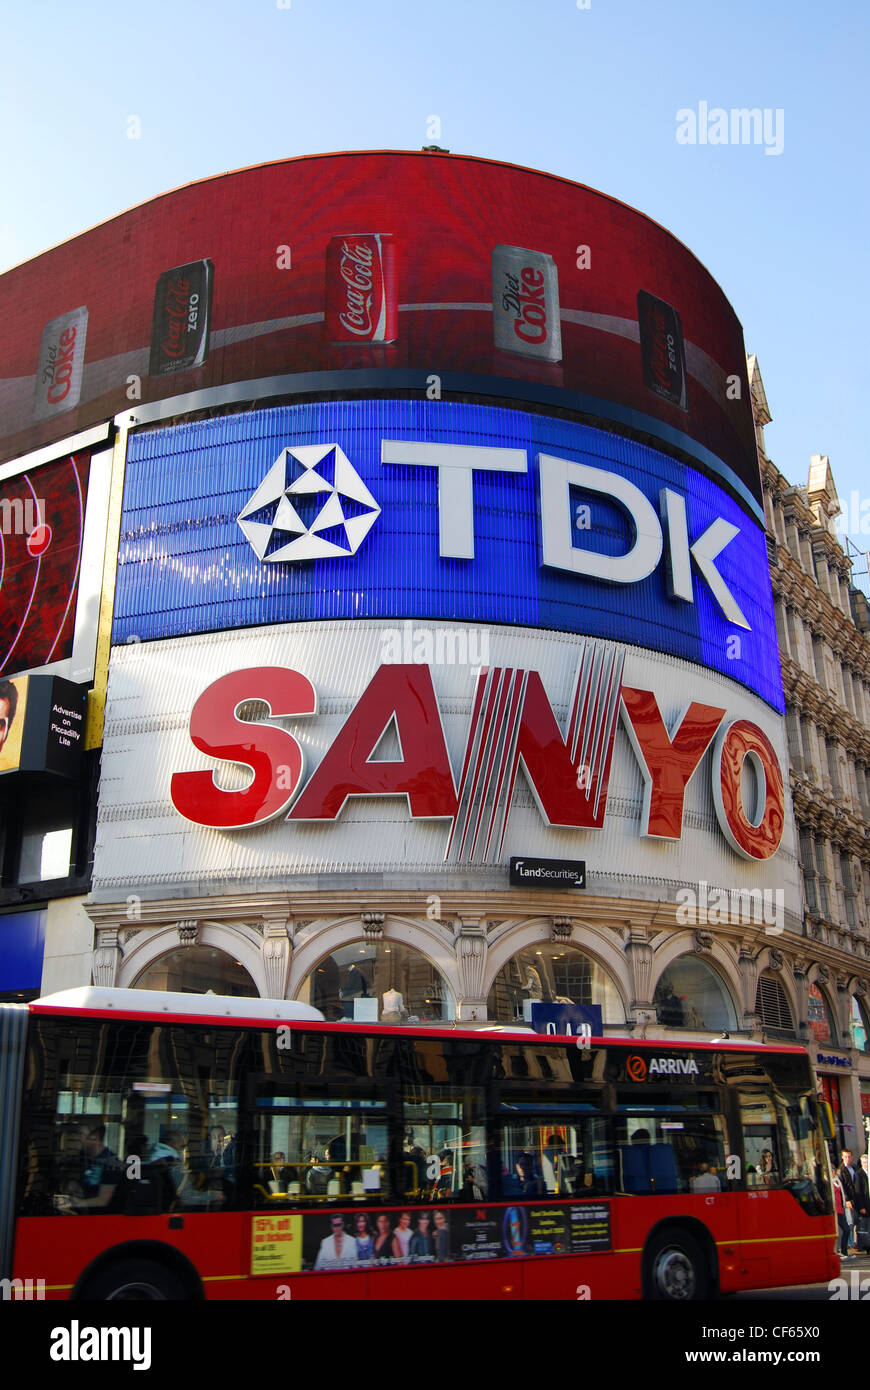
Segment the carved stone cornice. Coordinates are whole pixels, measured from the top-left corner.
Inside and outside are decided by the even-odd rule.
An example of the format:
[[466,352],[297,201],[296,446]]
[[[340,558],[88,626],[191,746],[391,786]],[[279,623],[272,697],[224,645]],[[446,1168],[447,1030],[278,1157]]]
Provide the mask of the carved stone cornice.
[[367,941],[380,941],[383,937],[385,916],[383,912],[365,911],[360,914],[364,937]]

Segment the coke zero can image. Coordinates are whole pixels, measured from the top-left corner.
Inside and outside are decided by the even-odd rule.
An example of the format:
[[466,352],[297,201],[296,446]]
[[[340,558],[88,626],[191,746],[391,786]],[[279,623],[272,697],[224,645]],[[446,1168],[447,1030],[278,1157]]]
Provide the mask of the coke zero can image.
[[158,280],[155,293],[149,371],[152,377],[170,374],[201,366],[208,357],[211,305],[213,292],[214,268],[210,259],[203,259],[165,271]]
[[492,251],[492,283],[494,342],[497,349],[554,362],[561,362],[562,350],[557,268],[553,257],[543,252],[506,245],[497,245]]
[[81,306],[50,321],[44,328],[40,344],[33,409],[33,421],[42,421],[75,407],[80,399],[88,317],[87,306]]
[[643,370],[645,385],[658,396],[672,403],[687,411],[687,387],[684,343],[680,317],[675,308],[642,289],[637,296],[638,316]]
[[326,262],[325,333],[327,341],[334,344],[395,342],[397,335],[397,293],[394,237],[385,233],[359,233],[333,236],[328,243]]

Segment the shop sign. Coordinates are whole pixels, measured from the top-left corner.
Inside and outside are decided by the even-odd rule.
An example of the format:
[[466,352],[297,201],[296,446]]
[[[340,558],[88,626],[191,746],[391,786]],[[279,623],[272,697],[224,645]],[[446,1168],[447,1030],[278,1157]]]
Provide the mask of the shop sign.
[[[285,727],[237,718],[240,707],[253,700],[267,704],[270,718],[310,719],[317,713],[317,692],[304,672],[283,667],[260,666],[231,672],[214,681],[198,698],[190,715],[190,742],[210,759],[251,769],[249,785],[235,791],[219,788],[211,770],[178,770],[172,775],[169,795],[177,812],[192,823],[222,830],[250,828],[282,815],[289,823],[336,821],[350,797],[405,797],[410,818],[442,819],[447,827],[445,860],[500,862],[517,778],[521,765],[546,826],[600,830],[604,823],[615,732],[620,716],[645,784],[640,833],[653,838],[681,839],[685,792],[709,747],[713,801],[720,830],[734,852],[747,860],[766,860],[777,851],[784,829],[784,783],[778,756],[765,732],[748,718],[729,720],[725,709],[690,700],[668,730],[653,692],[622,685],[623,653],[594,642],[583,642],[565,727],[560,727],[538,671],[491,667],[478,673],[465,751],[458,782],[450,758],[429,665],[383,663],[306,781],[304,743]],[[387,728],[397,733],[401,757],[383,761],[376,753]],[[753,806],[745,807],[741,776],[748,761],[755,772]]]

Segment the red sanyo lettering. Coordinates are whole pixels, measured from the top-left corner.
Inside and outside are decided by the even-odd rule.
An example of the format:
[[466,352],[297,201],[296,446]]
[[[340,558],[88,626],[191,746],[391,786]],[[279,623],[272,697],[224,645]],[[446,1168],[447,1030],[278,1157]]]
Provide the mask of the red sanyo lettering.
[[[646,783],[641,834],[680,839],[686,788],[715,736],[711,767],[716,816],[729,845],[744,858],[763,860],[776,853],[784,827],[784,786],[777,755],[763,731],[746,719],[723,725],[723,709],[692,702],[669,736],[653,692],[622,687],[623,722]],[[411,817],[457,820],[458,797],[429,666],[414,664],[380,666],[287,816],[288,821],[335,820],[352,796],[406,796]],[[253,780],[240,792],[218,788],[211,771],[181,772],[172,777],[171,796],[176,809],[194,823],[221,828],[252,826],[282,813],[302,782],[302,753],[291,733],[270,725],[239,720],[236,711],[244,700],[266,700],[273,715],[313,714],[317,697],[308,679],[296,671],[267,667],[232,673],[213,683],[196,702],[191,719],[191,740],[205,755],[251,768]],[[499,775],[509,777],[508,805],[519,763],[523,765],[543,819],[550,825],[592,830],[603,826],[612,742],[597,755],[598,792],[589,796],[538,673],[529,671],[517,729],[515,754]],[[741,782],[745,759],[751,759],[758,791],[753,812],[744,809]],[[398,734],[402,757],[385,761],[373,755],[391,723]],[[476,735],[473,718],[469,746]]]
[[69,327],[64,330],[59,339],[58,352],[53,365],[52,384],[47,393],[49,403],[56,404],[62,401],[70,391],[74,362],[76,331],[75,327]]
[[[714,752],[713,783],[714,802],[722,830],[731,847],[744,858],[762,860],[770,857],[777,851],[784,832],[785,810],[783,777],[776,751],[763,731],[750,721],[741,719],[720,730]],[[752,816],[746,814],[743,801],[742,789],[743,767],[748,759],[753,769],[756,795]]]
[[251,769],[253,776],[249,786],[237,791],[218,788],[212,771],[177,772],[171,778],[170,795],[177,812],[195,824],[224,829],[253,826],[280,814],[287,807],[300,783],[303,770],[303,753],[293,734],[270,725],[238,719],[238,707],[250,699],[267,703],[271,716],[308,715],[316,712],[316,693],[310,681],[301,673],[281,667],[258,667],[231,673],[218,679],[204,691],[195,704],[190,719],[190,737],[195,746],[207,756]]
[[[455,786],[429,666],[396,664],[380,667],[294,806],[289,818],[295,820],[336,819],[349,795],[406,795],[412,816],[426,818],[454,817],[457,807]],[[394,722],[404,758],[394,761],[370,760],[390,722]]]
[[622,691],[622,709],[623,721],[644,777],[645,792],[641,818],[641,834],[652,837],[679,839],[681,835],[685,794],[690,781],[725,715],[724,709],[692,702],[677,722],[672,736],[667,733],[654,693],[623,686]]
[[540,810],[549,825],[581,828],[599,828],[603,825],[615,724],[608,744],[598,759],[600,770],[595,798],[590,797],[559,728],[549,700],[538,672],[529,672],[517,742],[517,755],[522,758],[526,773]]

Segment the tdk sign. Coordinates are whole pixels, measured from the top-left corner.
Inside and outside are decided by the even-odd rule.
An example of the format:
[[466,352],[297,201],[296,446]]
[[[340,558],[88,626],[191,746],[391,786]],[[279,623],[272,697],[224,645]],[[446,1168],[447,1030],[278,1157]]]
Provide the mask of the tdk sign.
[[[641,490],[618,473],[544,454],[538,454],[540,518],[543,546],[542,564],[602,582],[631,585],[649,577],[662,560],[663,530],[653,506]],[[474,518],[472,480],[474,472],[526,473],[528,464],[525,450],[409,441],[383,440],[381,448],[382,463],[430,467],[438,470],[439,552],[443,558],[474,559]],[[747,630],[750,625],[714,563],[721,552],[739,533],[738,527],[719,516],[689,545],[685,498],[670,488],[662,488],[659,496],[661,515],[666,524],[671,597],[694,603],[690,562],[693,558],[727,620]],[[573,542],[571,488],[609,499],[624,508],[634,527],[635,539],[630,551],[615,556],[577,548]]]
[[161,638],[256,625],[356,619],[398,626],[402,621],[518,627],[607,639],[661,652],[718,670],[782,710],[782,688],[764,531],[754,501],[743,494],[725,464],[709,456],[705,471],[639,442],[572,421],[489,405],[440,401],[354,400],[284,406],[132,436],[129,440],[113,640]]

